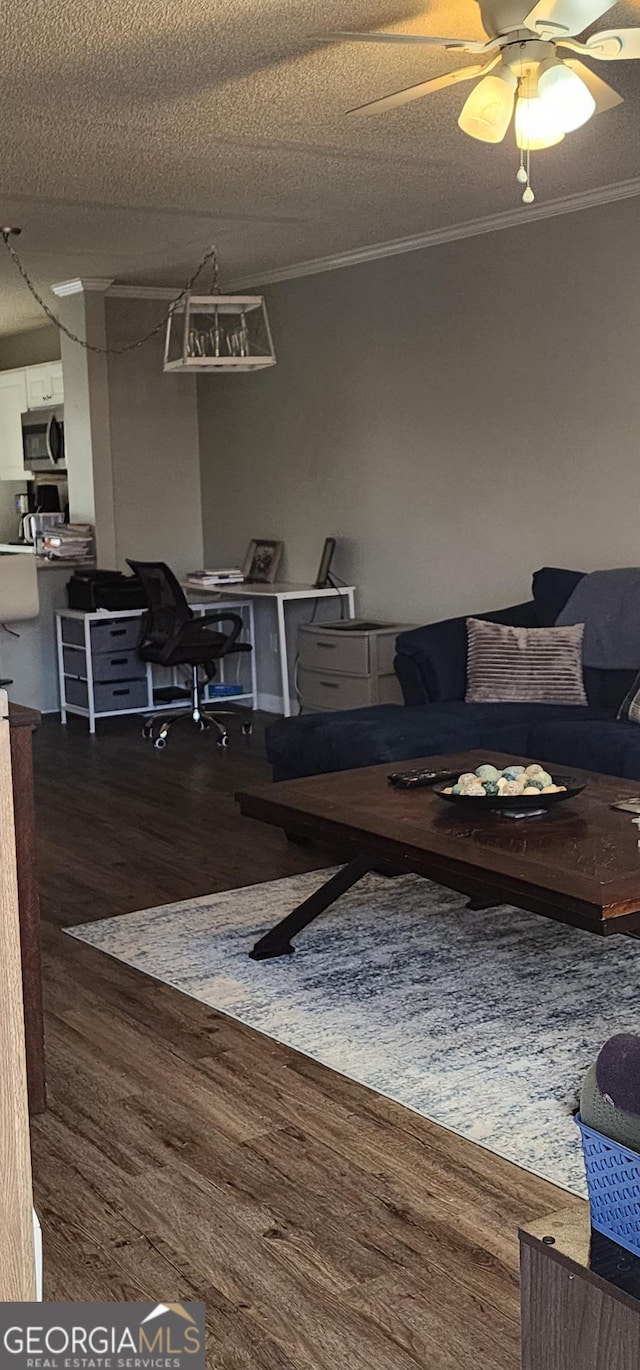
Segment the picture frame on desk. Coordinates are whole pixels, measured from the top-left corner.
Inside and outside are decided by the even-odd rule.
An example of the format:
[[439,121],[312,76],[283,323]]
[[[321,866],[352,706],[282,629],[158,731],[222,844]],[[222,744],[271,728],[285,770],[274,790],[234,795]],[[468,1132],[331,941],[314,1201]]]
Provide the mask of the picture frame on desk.
[[317,576],[315,583],[315,588],[325,588],[331,584],[330,575],[330,569],[336,545],[336,539],[328,536],[325,540]]
[[252,539],[248,547],[242,571],[244,579],[247,583],[266,584],[273,584],[276,580],[284,546],[283,542],[265,539]]

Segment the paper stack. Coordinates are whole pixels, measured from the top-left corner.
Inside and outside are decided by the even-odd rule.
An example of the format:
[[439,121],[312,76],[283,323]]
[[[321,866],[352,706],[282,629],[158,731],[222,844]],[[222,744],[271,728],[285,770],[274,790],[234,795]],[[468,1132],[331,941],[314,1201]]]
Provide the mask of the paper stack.
[[92,524],[78,523],[69,523],[57,527],[42,537],[42,555],[51,559],[82,561],[92,560],[94,556],[94,530]]
[[196,570],[186,574],[185,581],[187,585],[201,589],[214,589],[226,585],[244,583],[244,577],[239,567]]

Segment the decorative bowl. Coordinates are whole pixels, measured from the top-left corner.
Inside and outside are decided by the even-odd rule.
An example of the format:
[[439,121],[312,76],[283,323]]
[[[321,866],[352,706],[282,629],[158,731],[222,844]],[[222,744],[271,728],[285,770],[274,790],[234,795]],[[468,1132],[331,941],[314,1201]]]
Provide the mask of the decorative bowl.
[[521,812],[545,810],[558,803],[574,798],[585,789],[585,782],[569,775],[554,774],[554,783],[566,786],[565,790],[554,793],[531,795],[478,796],[461,794],[443,793],[447,782],[439,783],[433,787],[435,793],[442,799],[459,806],[464,805],[469,809],[474,808],[481,812],[485,809],[490,811],[505,812],[512,811]]

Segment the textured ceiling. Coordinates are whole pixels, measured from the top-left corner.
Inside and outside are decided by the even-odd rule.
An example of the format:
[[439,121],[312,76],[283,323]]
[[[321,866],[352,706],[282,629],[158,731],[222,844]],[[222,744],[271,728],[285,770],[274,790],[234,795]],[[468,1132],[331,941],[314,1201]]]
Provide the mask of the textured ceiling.
[[[482,38],[476,0],[436,0],[427,6],[410,0],[210,0],[117,0],[90,5],[84,0],[3,0],[0,18],[0,87],[2,107],[0,220],[21,225],[20,252],[42,288],[70,276],[108,276],[128,282],[179,284],[212,239],[220,248],[224,278],[251,276],[329,254],[423,232],[517,207],[516,154],[510,134],[498,148],[465,138],[455,122],[469,87],[453,87],[389,114],[363,120],[344,117],[346,108],[474,60],[435,49],[317,44],[310,35],[320,30],[381,28]],[[640,175],[640,62],[593,64],[625,96],[625,104],[601,116],[534,160],[537,200],[558,198]],[[42,317],[8,262],[0,258],[0,334],[40,324]],[[640,24],[640,2],[617,5],[594,27]]]

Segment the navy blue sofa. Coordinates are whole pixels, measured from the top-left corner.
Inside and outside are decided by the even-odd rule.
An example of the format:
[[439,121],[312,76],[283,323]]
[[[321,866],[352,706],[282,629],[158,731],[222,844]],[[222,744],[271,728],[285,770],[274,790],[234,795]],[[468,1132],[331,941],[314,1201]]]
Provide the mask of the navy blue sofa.
[[[467,637],[465,616],[404,632],[397,638],[395,665],[405,703],[337,712],[314,713],[276,721],[267,730],[267,753],[277,780],[481,747],[531,757],[551,765],[583,767],[640,781],[640,725],[616,720],[617,709],[636,676],[634,671],[584,669],[588,707],[519,703],[465,703]],[[522,626],[551,626],[583,573],[559,568],[544,568],[534,573],[530,602],[475,615],[493,621]]]

